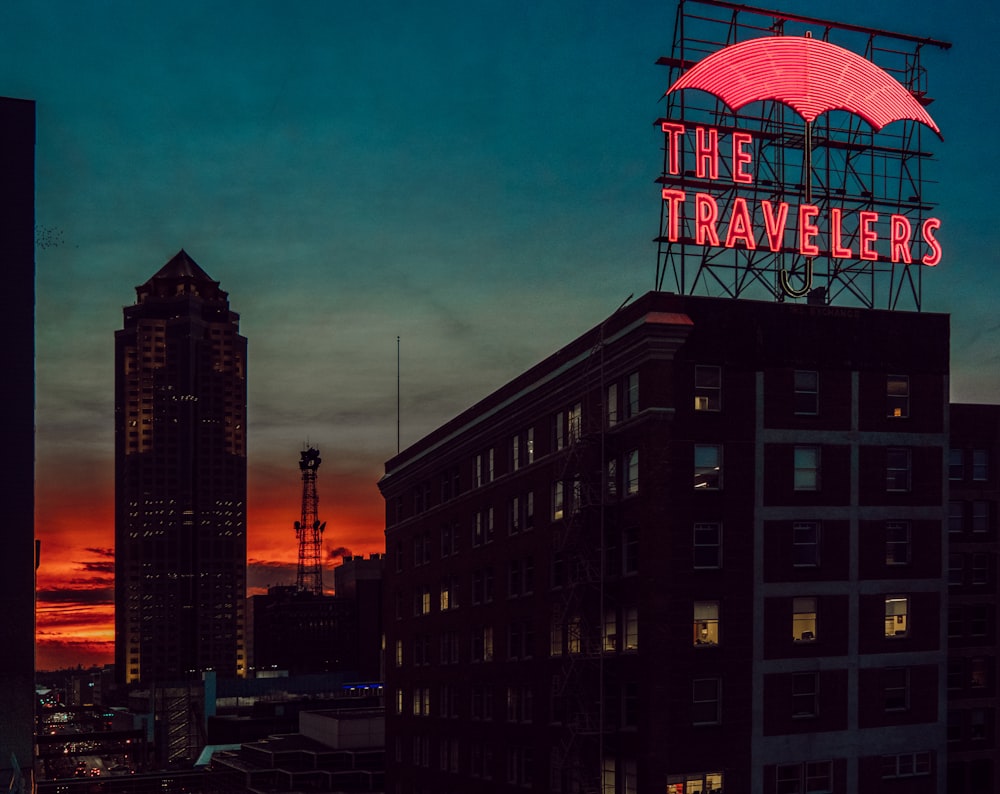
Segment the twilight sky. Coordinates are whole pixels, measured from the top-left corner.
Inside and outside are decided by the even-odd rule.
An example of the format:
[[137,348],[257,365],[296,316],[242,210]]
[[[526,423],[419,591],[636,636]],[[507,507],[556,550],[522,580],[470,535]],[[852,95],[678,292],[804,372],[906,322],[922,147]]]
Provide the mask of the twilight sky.
[[[669,73],[653,62],[669,52],[676,4],[670,0],[617,3],[506,0],[348,3],[337,0],[181,0],[168,4],[136,0],[36,0],[0,5],[0,94],[37,100],[37,534],[44,542],[39,585],[39,668],[112,660],[113,335],[135,290],[182,247],[228,292],[249,343],[249,578],[252,588],[294,581],[300,489],[297,457],[307,439],[323,452],[318,484],[327,546],[365,553],[383,550],[382,505],[375,483],[396,447],[396,336],[401,336],[402,442],[405,446],[597,322],[629,296],[652,288],[656,262],[662,136],[654,129]],[[939,203],[944,261],[924,278],[924,310],[953,313],[953,400],[989,402],[1000,400],[998,194],[989,179],[1000,174],[997,129],[1000,76],[991,32],[1000,29],[1000,12],[993,0],[970,0],[956,6],[928,0],[777,0],[760,5],[954,42],[952,50],[925,49],[933,116],[945,134],[924,195]]]

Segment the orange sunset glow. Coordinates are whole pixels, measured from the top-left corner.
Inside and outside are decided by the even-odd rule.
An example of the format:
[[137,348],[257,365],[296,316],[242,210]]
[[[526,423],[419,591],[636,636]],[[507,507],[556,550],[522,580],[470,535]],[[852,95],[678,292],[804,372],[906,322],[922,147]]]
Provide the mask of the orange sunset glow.
[[[114,499],[110,462],[106,477],[91,483],[85,474],[59,483],[43,481],[36,484],[37,537],[41,540],[40,565],[37,574],[36,641],[36,666],[40,670],[111,664],[114,656]],[[271,585],[295,583],[298,548],[293,523],[299,517],[301,490],[295,448],[292,444],[287,472],[276,467],[252,468],[248,477],[248,595],[263,593]],[[381,470],[340,472],[332,468],[319,474],[320,514],[327,525],[323,543],[329,559],[324,584],[332,591],[332,570],[343,554],[367,554],[384,551],[384,503],[375,485]]]

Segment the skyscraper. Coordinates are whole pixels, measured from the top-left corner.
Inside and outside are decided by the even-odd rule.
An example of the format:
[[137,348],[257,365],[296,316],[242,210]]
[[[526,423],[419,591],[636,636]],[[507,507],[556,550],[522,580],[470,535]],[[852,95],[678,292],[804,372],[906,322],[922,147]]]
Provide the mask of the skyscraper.
[[246,566],[246,339],[239,334],[239,315],[229,309],[228,296],[183,249],[137,290],[137,303],[124,309],[124,328],[116,332],[115,367],[116,509],[116,667],[120,681],[149,683],[192,678],[209,669],[221,676],[242,675],[246,666],[243,633]]
[[0,499],[5,507],[1,525],[4,547],[4,567],[0,582],[0,649],[0,785],[7,786],[15,765],[30,771],[32,758],[34,691],[34,353],[34,190],[35,102],[0,97],[0,236],[0,263],[13,297],[0,315],[0,369],[4,376],[3,406],[0,416],[0,437],[4,438],[2,456],[4,476],[0,482]]

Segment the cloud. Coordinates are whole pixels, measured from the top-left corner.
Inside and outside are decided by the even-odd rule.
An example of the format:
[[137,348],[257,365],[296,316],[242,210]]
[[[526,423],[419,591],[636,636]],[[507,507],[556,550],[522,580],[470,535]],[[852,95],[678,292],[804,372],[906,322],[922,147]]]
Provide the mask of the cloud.
[[50,604],[91,606],[101,604],[112,604],[114,600],[114,585],[109,586],[85,588],[69,587],[44,589],[37,592],[37,600],[40,605]]
[[332,560],[346,556],[352,556],[352,552],[349,548],[342,546],[329,549],[328,554],[328,559]]

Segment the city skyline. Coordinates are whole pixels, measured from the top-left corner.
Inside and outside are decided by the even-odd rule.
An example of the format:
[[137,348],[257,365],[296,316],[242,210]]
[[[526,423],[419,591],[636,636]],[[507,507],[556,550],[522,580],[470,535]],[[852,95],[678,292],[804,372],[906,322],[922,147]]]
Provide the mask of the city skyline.
[[[630,293],[641,294],[653,284],[662,140],[653,126],[669,75],[653,61],[669,52],[675,4],[643,2],[622,10],[587,4],[414,8],[398,3],[351,11],[308,2],[291,7],[181,4],[170,10],[110,2],[94,10],[54,1],[0,11],[5,28],[22,32],[0,58],[0,93],[38,100],[37,535],[43,541],[39,586],[39,667],[111,659],[112,413],[110,334],[138,285],[182,247],[228,290],[250,341],[248,540],[251,588],[293,581],[300,482],[296,456],[307,441],[320,449],[326,462],[318,484],[328,546],[365,554],[383,549],[383,505],[375,484],[396,448],[396,336],[401,337],[401,442],[403,447],[605,316]],[[999,380],[994,316],[996,243],[988,235],[997,200],[970,179],[977,172],[996,173],[998,154],[978,142],[996,119],[997,74],[977,33],[997,21],[997,9],[985,2],[966,5],[960,15],[932,3],[840,4],[828,7],[800,0],[766,6],[954,42],[951,51],[926,51],[933,114],[944,135],[928,194],[940,204],[945,260],[925,277],[924,309],[953,313],[953,400],[994,402]]]

